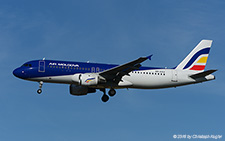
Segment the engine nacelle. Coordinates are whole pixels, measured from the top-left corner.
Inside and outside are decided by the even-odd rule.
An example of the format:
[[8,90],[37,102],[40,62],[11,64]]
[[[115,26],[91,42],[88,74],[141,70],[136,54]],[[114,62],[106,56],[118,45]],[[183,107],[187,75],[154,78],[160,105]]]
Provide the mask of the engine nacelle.
[[72,81],[76,83],[78,85],[90,86],[97,85],[97,84],[105,82],[105,79],[99,75],[95,73],[86,73],[84,74],[76,74],[72,77]]
[[72,76],[72,80],[75,84],[80,85],[81,85],[81,75],[83,74],[76,74]]
[[96,91],[97,90],[93,88],[89,88],[86,86],[80,86],[73,84],[71,84],[70,87],[70,94],[73,95],[79,96],[83,95],[87,95],[89,93],[95,93]]

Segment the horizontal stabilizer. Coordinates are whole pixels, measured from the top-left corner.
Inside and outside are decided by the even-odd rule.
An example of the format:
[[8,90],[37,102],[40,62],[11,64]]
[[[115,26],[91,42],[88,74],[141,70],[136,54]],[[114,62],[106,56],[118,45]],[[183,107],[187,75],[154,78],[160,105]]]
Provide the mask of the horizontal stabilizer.
[[218,70],[210,70],[206,71],[189,76],[194,79],[195,79],[199,78],[204,77],[215,72],[216,71]]

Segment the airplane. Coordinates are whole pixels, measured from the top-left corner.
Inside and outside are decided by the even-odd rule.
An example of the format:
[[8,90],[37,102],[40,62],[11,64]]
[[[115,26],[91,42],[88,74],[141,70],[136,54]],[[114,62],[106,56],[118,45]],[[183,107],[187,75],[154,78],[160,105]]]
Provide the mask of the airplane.
[[[35,81],[39,83],[39,88],[37,91],[38,95],[42,93],[42,86],[44,82],[51,83],[57,83],[68,84],[70,85],[69,90],[71,95],[79,96],[86,95],[90,93],[95,93],[97,89],[103,92],[101,99],[103,102],[107,102],[109,100],[109,96],[111,97],[116,94],[116,89],[128,88],[145,89],[157,89],[175,87],[186,85],[199,83],[207,81],[214,80],[215,76],[211,74],[218,70],[213,69],[205,71],[205,68],[212,42],[212,40],[201,40],[199,44],[192,50],[180,64],[173,68],[142,67],[141,63],[147,60],[151,60],[152,55],[145,57],[141,57],[135,60],[121,65],[105,64],[85,62],[60,61],[54,60],[46,60],[45,59],[31,61],[24,63],[21,67],[17,68],[13,71],[14,76],[22,79],[31,81]],[[107,96],[106,89],[109,89]]]

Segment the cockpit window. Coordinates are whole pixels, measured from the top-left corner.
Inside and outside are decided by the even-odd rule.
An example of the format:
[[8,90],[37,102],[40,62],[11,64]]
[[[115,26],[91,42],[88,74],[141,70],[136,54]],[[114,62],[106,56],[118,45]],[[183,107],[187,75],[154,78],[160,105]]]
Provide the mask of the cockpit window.
[[28,67],[32,67],[32,65],[30,64],[26,64],[28,63],[24,64],[21,66]]

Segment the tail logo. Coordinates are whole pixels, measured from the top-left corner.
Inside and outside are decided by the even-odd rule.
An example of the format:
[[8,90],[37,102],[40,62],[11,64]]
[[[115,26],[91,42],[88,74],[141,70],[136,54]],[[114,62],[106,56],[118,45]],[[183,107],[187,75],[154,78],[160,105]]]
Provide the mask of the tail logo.
[[186,57],[176,68],[176,69],[183,70],[187,70],[200,71],[204,71],[207,61],[210,50],[212,44],[212,40],[201,40],[199,44],[189,53]]
[[210,49],[211,48],[207,48],[203,49],[197,52],[189,61],[184,68],[185,69],[191,68],[188,70],[192,70],[201,71],[205,69],[205,67],[207,60]]

